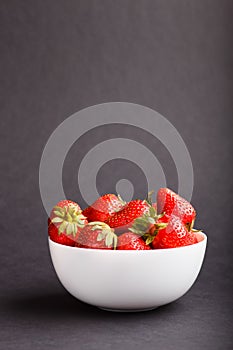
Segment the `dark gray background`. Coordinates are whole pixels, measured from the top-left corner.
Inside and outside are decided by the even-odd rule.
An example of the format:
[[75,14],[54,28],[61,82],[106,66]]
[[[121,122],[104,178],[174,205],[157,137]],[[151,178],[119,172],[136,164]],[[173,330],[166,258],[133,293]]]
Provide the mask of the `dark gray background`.
[[[0,89],[1,109],[0,148],[1,170],[0,225],[1,229],[0,260],[1,311],[0,344],[2,349],[142,349],[232,349],[232,257],[232,156],[232,60],[233,56],[232,33],[233,6],[231,1],[223,0],[97,1],[60,1],[20,1],[8,0],[0,3],[0,36],[1,56]],[[190,292],[177,302],[152,312],[137,314],[110,314],[80,303],[67,294],[58,282],[52,267],[47,246],[46,215],[40,199],[38,183],[38,168],[43,147],[53,130],[69,115],[87,106],[110,101],[126,101],[140,104],[153,108],[170,120],[180,133],[190,151],[195,173],[195,184],[193,202],[199,214],[197,225],[207,232],[209,239],[207,255],[201,274]],[[64,182],[66,193],[78,200],[78,193],[73,184],[74,169],[72,162],[82,151],[106,138],[106,130],[99,130],[89,138],[85,138],[76,144],[67,157],[64,169]],[[177,175],[169,156],[156,140],[150,140],[151,147],[166,169],[169,185],[175,189],[177,184]],[[100,170],[98,181],[101,191],[108,191],[106,177],[109,173],[115,174],[116,164],[108,164]],[[121,163],[122,174],[127,173],[130,164]],[[143,176],[134,168],[136,174],[133,180],[139,183]],[[140,142],[147,142],[147,136],[139,133]]]

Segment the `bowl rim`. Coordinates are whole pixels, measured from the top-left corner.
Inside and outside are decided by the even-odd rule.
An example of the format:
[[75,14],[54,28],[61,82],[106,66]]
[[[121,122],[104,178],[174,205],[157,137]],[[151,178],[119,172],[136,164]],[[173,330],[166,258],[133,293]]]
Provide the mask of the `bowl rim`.
[[178,247],[172,248],[157,249],[145,250],[118,250],[102,249],[84,248],[69,246],[60,244],[60,243],[55,242],[48,237],[49,246],[50,245],[58,246],[62,249],[78,251],[82,251],[91,252],[94,254],[94,252],[100,252],[104,254],[116,254],[116,252],[123,254],[129,253],[132,254],[157,254],[162,252],[173,251],[188,249],[193,249],[193,247],[198,247],[201,245],[206,245],[207,243],[207,236],[204,232],[200,231],[202,232],[198,232],[198,234],[202,235],[203,239],[195,244]]

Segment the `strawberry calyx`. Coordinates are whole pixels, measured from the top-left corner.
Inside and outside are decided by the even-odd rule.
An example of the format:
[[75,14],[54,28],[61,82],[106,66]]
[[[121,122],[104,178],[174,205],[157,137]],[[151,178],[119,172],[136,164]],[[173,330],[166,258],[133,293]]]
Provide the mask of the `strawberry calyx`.
[[57,226],[58,226],[58,234],[66,233],[67,235],[71,235],[71,234],[75,237],[78,231],[78,228],[83,228],[86,224],[86,218],[82,213],[81,211],[77,211],[75,207],[69,206],[63,207],[55,206],[53,210],[53,217],[50,221]]
[[158,222],[158,220],[162,218],[165,214],[164,213],[158,214],[157,213],[157,209],[152,206],[149,207],[149,212],[144,214],[144,215],[134,220],[134,222],[131,228],[129,228],[130,231],[141,236],[145,239],[147,245],[148,245],[153,241],[159,230],[163,229],[167,227],[168,223],[164,222]]
[[153,203],[152,200],[152,196],[154,192],[154,190],[153,190],[149,192],[148,191],[147,199],[146,197],[146,201],[151,207]]
[[113,245],[114,250],[116,249],[117,245],[117,236],[114,232],[114,231],[110,226],[103,222],[99,222],[97,221],[95,222],[91,222],[87,225],[90,226],[92,226],[92,230],[94,231],[96,230],[100,230],[100,231],[97,237],[97,241],[100,241],[105,240],[105,245],[108,247],[112,247]]
[[193,230],[195,220],[194,218],[191,223],[189,223],[185,224],[185,226],[189,232],[193,231],[197,231],[194,229]]

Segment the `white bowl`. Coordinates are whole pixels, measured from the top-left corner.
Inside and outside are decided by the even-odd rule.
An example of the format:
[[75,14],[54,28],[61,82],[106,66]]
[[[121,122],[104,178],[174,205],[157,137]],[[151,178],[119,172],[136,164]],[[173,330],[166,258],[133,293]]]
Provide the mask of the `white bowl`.
[[52,261],[56,272],[59,279],[68,292],[80,300],[89,304],[105,309],[116,311],[138,311],[156,308],[176,300],[186,293],[193,284],[197,277],[202,265],[205,253],[207,241],[207,236],[203,233],[199,233],[199,242],[193,245],[178,248],[143,251],[117,250],[104,250],[70,247],[58,244],[49,239],[49,244]]

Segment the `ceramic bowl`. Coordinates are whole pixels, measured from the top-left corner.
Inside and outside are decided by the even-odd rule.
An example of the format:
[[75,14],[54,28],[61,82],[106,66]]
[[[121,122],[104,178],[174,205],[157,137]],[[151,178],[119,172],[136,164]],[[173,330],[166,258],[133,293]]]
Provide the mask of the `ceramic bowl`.
[[60,281],[67,291],[78,299],[86,303],[105,309],[115,311],[137,311],[153,309],[176,300],[185,294],[191,287],[195,281],[200,271],[204,258],[207,242],[207,236],[203,233],[199,233],[198,238],[199,242],[193,245],[183,247],[168,249],[161,249],[144,251],[116,250],[104,250],[70,247],[58,244],[49,239],[49,245],[52,261],[57,275]]

